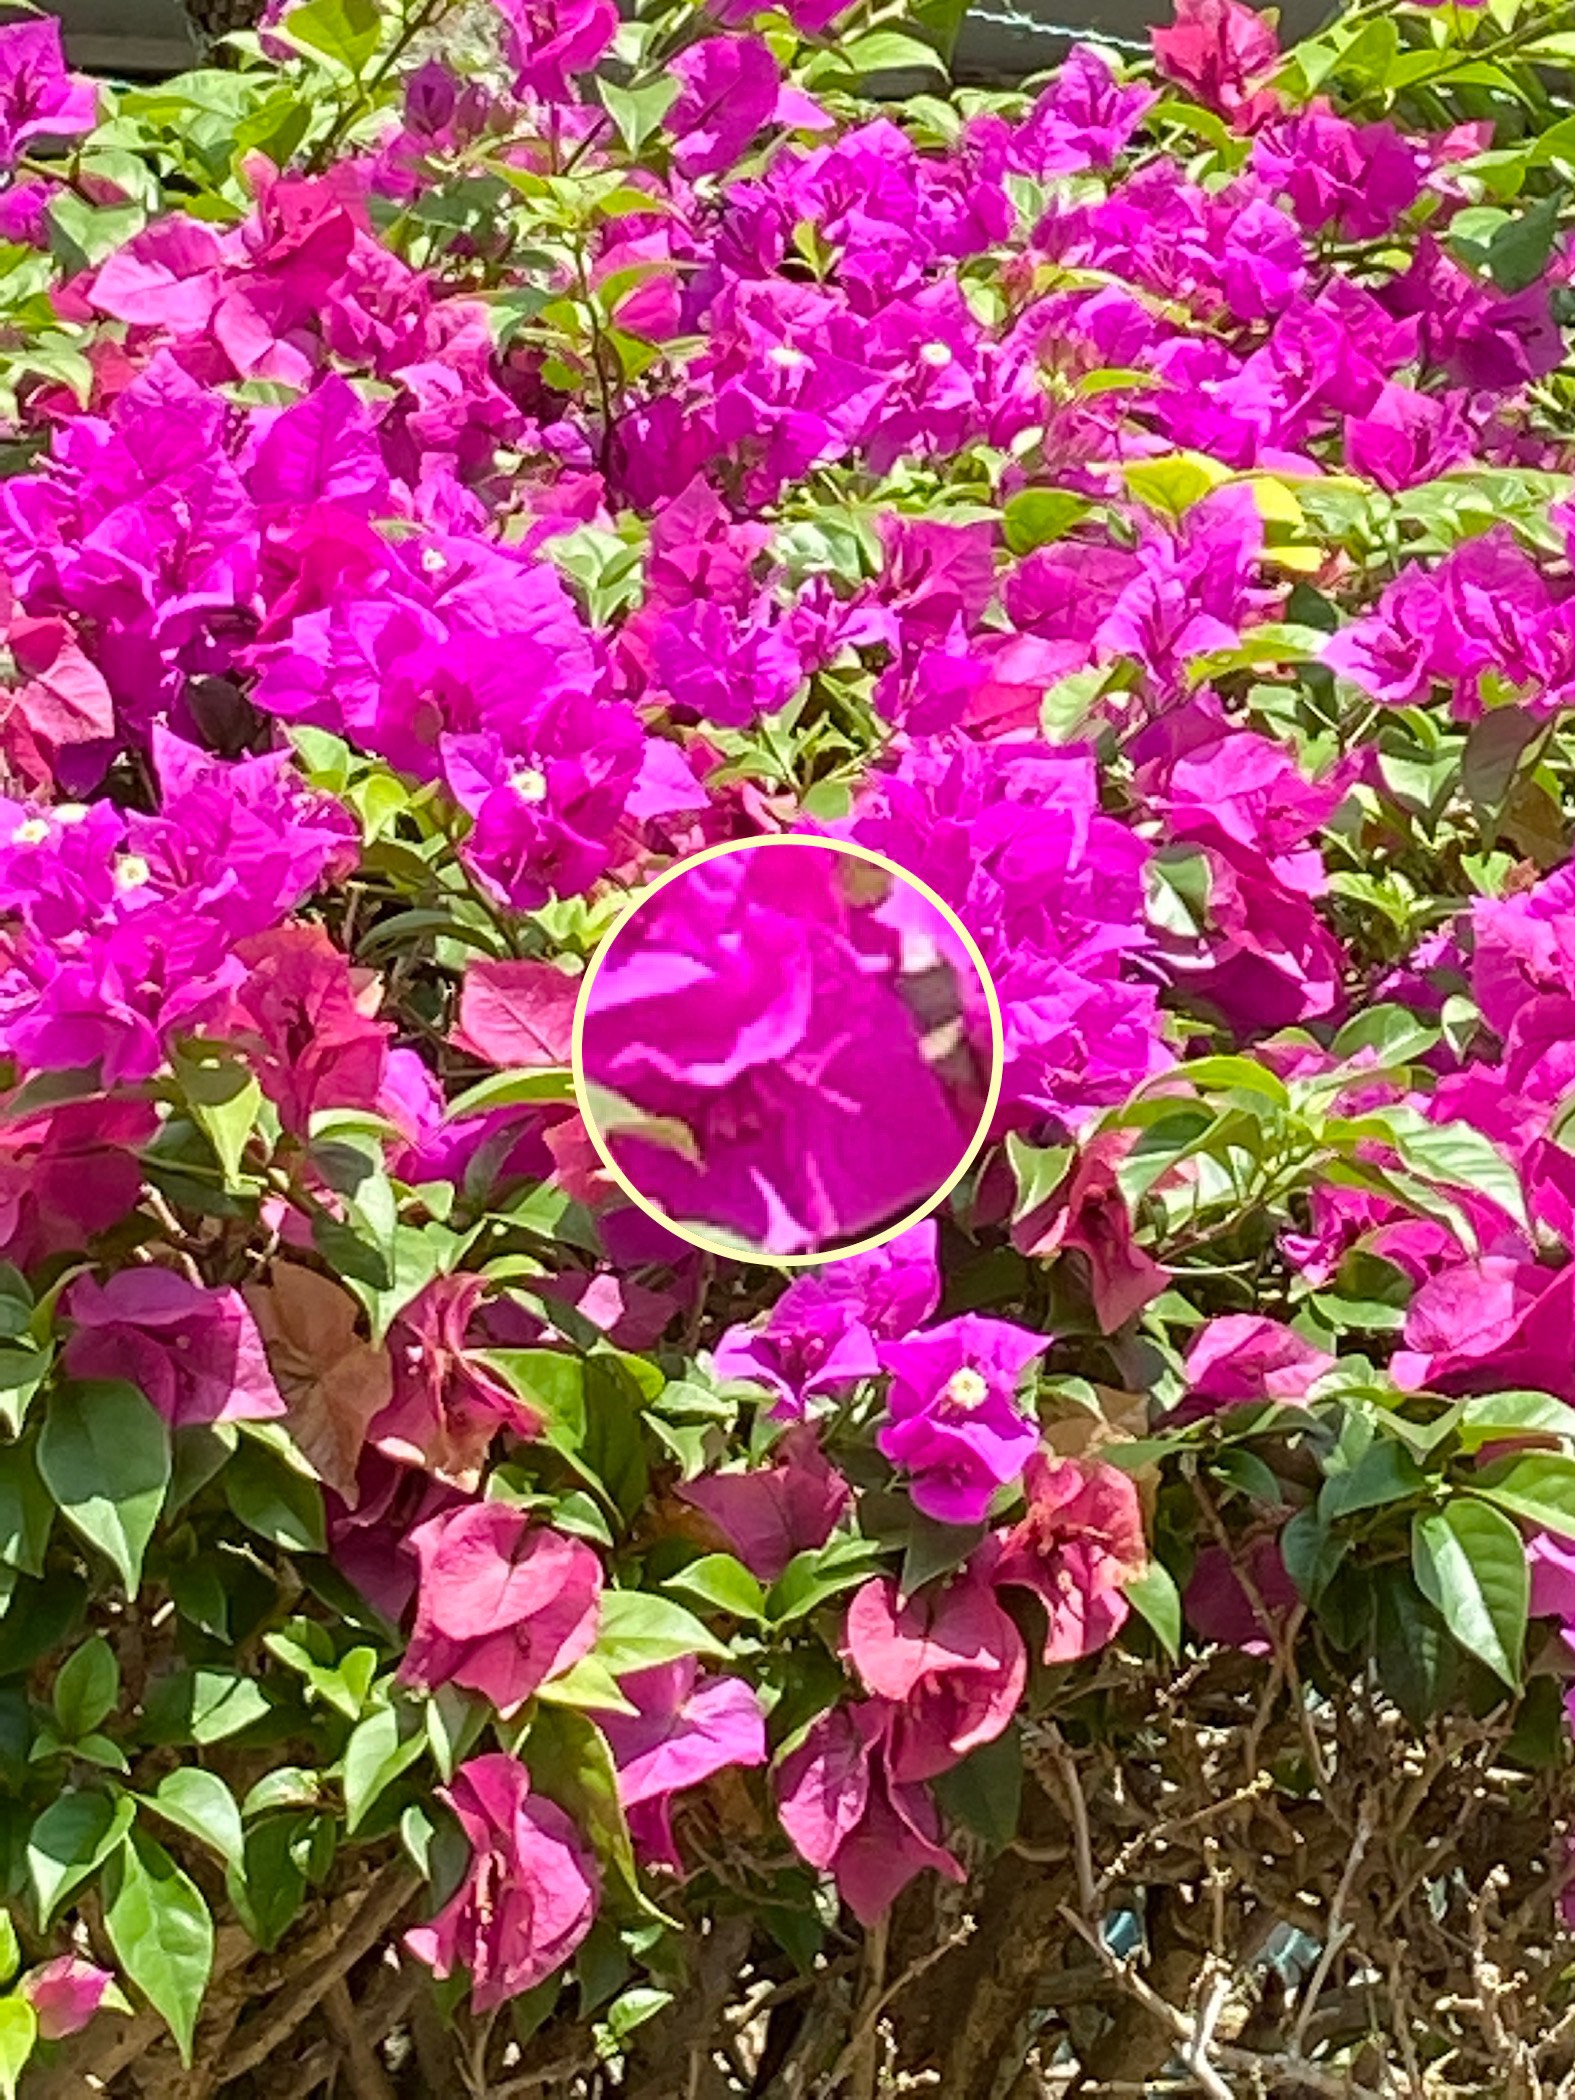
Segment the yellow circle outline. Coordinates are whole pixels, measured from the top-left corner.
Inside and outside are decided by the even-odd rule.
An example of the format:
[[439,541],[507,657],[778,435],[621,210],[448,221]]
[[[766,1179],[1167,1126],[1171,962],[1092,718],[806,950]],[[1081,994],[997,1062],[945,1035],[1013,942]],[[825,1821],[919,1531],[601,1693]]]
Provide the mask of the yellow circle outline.
[[[624,1195],[662,1228],[707,1254],[764,1267],[805,1269],[879,1249],[931,1214],[958,1185],[986,1143],[1003,1085],[1004,1041],[998,993],[978,945],[955,911],[926,883],[888,857],[859,844],[823,835],[787,832],[725,842],[684,858],[641,892],[602,937],[583,974],[576,1003],[571,1040],[571,1073],[577,1105],[598,1158]],[[615,1161],[590,1109],[588,1080],[583,1067],[583,1038],[589,999],[601,965],[623,927],[651,897],[698,866],[732,853],[783,845],[811,848],[857,858],[878,867],[916,892],[937,910],[960,940],[976,970],[985,995],[990,1024],[991,1066],[986,1098],[975,1133],[948,1179],[925,1201],[894,1224],[858,1242],[822,1251],[787,1255],[754,1254],[676,1222],[639,1191]]]

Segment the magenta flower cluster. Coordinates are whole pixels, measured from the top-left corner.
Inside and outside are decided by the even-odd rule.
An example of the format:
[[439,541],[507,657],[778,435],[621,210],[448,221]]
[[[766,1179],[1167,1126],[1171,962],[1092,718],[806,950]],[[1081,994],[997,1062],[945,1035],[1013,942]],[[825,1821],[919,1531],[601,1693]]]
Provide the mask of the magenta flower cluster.
[[612,937],[585,1000],[581,1060],[586,1082],[618,1105],[606,1142],[633,1187],[677,1225],[718,1227],[766,1253],[797,1254],[851,1241],[932,1201],[963,1161],[980,1128],[992,1056],[984,984],[957,933],[923,894],[868,860],[823,846],[765,843],[695,863],[634,909]]
[[[1153,42],[1161,87],[1079,47],[1037,97],[877,112],[838,71],[838,8],[712,0],[648,80],[589,87],[620,29],[612,0],[495,0],[490,70],[393,59],[326,142],[249,129],[219,187],[149,205],[79,80],[48,21],[0,28],[0,242],[42,281],[5,326],[45,334],[17,385],[0,490],[0,1343],[37,1408],[145,1398],[172,1478],[161,1580],[185,1611],[215,1466],[281,1467],[268,1549],[323,1557],[392,1631],[371,1717],[437,1753],[466,1865],[406,1946],[486,2013],[557,1975],[643,1870],[690,1876],[699,1806],[742,1792],[755,1820],[871,1923],[921,1870],[966,1874],[946,1779],[1023,1727],[1046,1676],[1136,1638],[1278,1652],[1325,1575],[1301,1519],[1388,1509],[1443,1449],[1506,1529],[1518,1628],[1449,1623],[1473,1663],[1513,1678],[1530,1612],[1560,1677],[1575,1677],[1575,1516],[1492,1470],[1568,1441],[1575,1297],[1575,887],[1556,742],[1575,691],[1573,450],[1547,415],[1572,267],[1561,236],[1521,272],[1476,253],[1487,129],[1358,121],[1286,74],[1272,27],[1238,0],[1184,0]],[[890,858],[957,913],[999,996],[1001,1085],[978,1158],[940,1209],[884,1246],[782,1278],[771,1259],[850,1244],[920,1209],[970,1152],[989,1097],[992,1020],[975,964],[933,905],[840,844]],[[64,1954],[20,1984],[48,2041],[92,2018],[108,1973]],[[575,1009],[590,965],[582,1060],[601,1137],[661,1218],[711,1229],[741,1257],[700,1253],[624,1197],[574,1104]],[[1155,1528],[1156,1498],[1249,1432],[1205,1536]],[[1386,1422],[1411,1438],[1371,1502],[1348,1486]],[[1259,1451],[1317,1424],[1278,1481]],[[1333,1448],[1349,1500],[1307,1487]],[[98,1557],[134,1581],[125,1528]],[[326,1527],[289,1527],[307,1491]]]

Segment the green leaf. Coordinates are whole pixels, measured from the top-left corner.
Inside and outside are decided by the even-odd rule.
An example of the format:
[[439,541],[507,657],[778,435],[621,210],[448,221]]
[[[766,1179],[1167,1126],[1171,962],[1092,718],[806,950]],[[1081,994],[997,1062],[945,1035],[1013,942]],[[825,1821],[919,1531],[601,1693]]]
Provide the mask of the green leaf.
[[631,1374],[616,1353],[599,1353],[583,1358],[554,1349],[493,1351],[485,1358],[544,1419],[543,1441],[569,1461],[581,1478],[602,1492],[625,1519],[632,1519],[645,1499],[649,1477]]
[[549,1704],[577,1707],[599,1712],[637,1713],[638,1709],[621,1692],[616,1678],[594,1654],[587,1654],[561,1675],[550,1679],[538,1689],[537,1698]]
[[0,1445],[0,1563],[36,1578],[44,1573],[44,1559],[56,1508],[37,1468],[36,1440],[30,1438],[24,1442]]
[[228,1049],[195,1043],[173,1061],[175,1077],[193,1120],[209,1141],[225,1177],[225,1188],[232,1190],[238,1185],[243,1157],[263,1102],[261,1086],[244,1062]]
[[291,7],[278,33],[297,46],[316,52],[339,64],[358,80],[379,45],[381,16],[378,0],[304,0],[304,4]]
[[227,1502],[237,1519],[255,1533],[290,1553],[319,1554],[326,1550],[326,1522],[321,1487],[256,1438],[243,1438],[235,1457],[226,1467],[222,1476]]
[[137,1593],[143,1559],[161,1509],[171,1470],[170,1430],[138,1388],[119,1381],[70,1384],[54,1393],[39,1441],[38,1469],[68,1524],[112,1562],[129,1596]]
[[944,75],[945,69],[936,51],[914,37],[893,30],[877,30],[856,39],[834,52],[840,67],[849,69],[861,78],[877,73],[914,69]]
[[113,1857],[106,1879],[105,1930],[123,1971],[167,2023],[177,2043],[183,2063],[190,2067],[195,2024],[212,1966],[214,1933],[207,1905],[195,1885],[156,1841],[134,1830]]
[[229,1866],[241,1860],[244,1847],[244,1832],[240,1813],[228,1784],[215,1772],[190,1764],[165,1775],[154,1795],[143,1797],[147,1805],[168,1822],[207,1845]]
[[1428,1054],[1439,1041],[1439,1031],[1407,1008],[1391,1004],[1382,1004],[1364,1009],[1339,1029],[1331,1046],[1334,1056],[1342,1062],[1355,1058],[1361,1051],[1376,1050],[1384,1069],[1410,1064]]
[[1414,1727],[1422,1728],[1444,1707],[1454,1688],[1459,1651],[1451,1641],[1440,1615],[1417,1591],[1408,1571],[1392,1564],[1375,1570],[1374,1662],[1380,1685]]
[[15,1925],[9,1911],[0,1907],[0,1984],[9,1984],[16,1975],[21,1965],[21,1948]]
[[866,1538],[835,1538],[825,1547],[806,1550],[795,1556],[767,1593],[767,1613],[773,1624],[783,1625],[799,1618],[884,1568],[886,1553],[879,1543]]
[[1123,1593],[1133,1608],[1151,1628],[1172,1661],[1179,1655],[1182,1627],[1182,1613],[1180,1593],[1168,1569],[1157,1559],[1151,1558],[1142,1573],[1128,1580],[1123,1587]]
[[597,91],[627,150],[634,155],[659,128],[681,91],[681,83],[675,75],[664,75],[640,87],[623,88],[604,78],[596,80]]
[[1357,1512],[1380,1507],[1420,1492],[1427,1484],[1427,1477],[1400,1443],[1381,1437],[1347,1470],[1329,1475],[1320,1492],[1317,1512],[1326,1525]]
[[1176,523],[1189,508],[1230,476],[1230,470],[1217,461],[1195,452],[1185,451],[1156,458],[1129,462],[1123,469],[1128,488],[1139,501]]
[[239,1671],[218,1667],[179,1670],[155,1682],[146,1700],[143,1734],[153,1744],[206,1746],[229,1738],[270,1715],[274,1710],[259,1684]]
[[1057,489],[1028,489],[1010,498],[1004,509],[1004,534],[1008,548],[1015,555],[1024,556],[1038,547],[1057,540],[1089,513],[1092,507],[1088,500],[1071,492]]
[[531,1069],[496,1072],[457,1095],[448,1105],[445,1120],[450,1123],[470,1115],[493,1109],[535,1102],[565,1102],[575,1099],[572,1071],[555,1069]]
[[1462,1122],[1430,1123],[1416,1110],[1399,1105],[1362,1120],[1379,1126],[1373,1134],[1390,1136],[1404,1165],[1417,1175],[1445,1186],[1469,1190],[1494,1201],[1522,1226],[1526,1225],[1524,1202],[1518,1171],[1481,1132]]
[[1014,1720],[1001,1735],[971,1752],[963,1761],[934,1780],[934,1792],[948,1815],[968,1828],[992,1850],[1000,1851],[1017,1836],[1023,1784],[1023,1762],[1020,1730]]
[[267,1951],[275,1947],[298,1915],[306,1894],[306,1877],[299,1857],[301,1842],[315,1825],[311,1812],[266,1816],[246,1831],[240,1857],[228,1866],[225,1887],[246,1930],[259,1947]]
[[344,1754],[343,1782],[346,1808],[346,1830],[353,1835],[387,1788],[422,1755],[427,1745],[425,1729],[418,1716],[406,1708],[383,1707],[366,1716],[352,1732]]
[[667,1579],[664,1587],[685,1594],[703,1605],[743,1619],[757,1620],[763,1617],[765,1597],[761,1582],[735,1557],[723,1551],[696,1559]]
[[616,1771],[608,1743],[593,1719],[567,1708],[542,1708],[532,1722],[525,1748],[533,1784],[565,1810],[590,1842],[623,1907],[653,1919],[663,1916],[641,1893],[626,1816],[618,1795]]
[[53,1690],[53,1710],[62,1737],[67,1743],[76,1743],[96,1730],[113,1708],[119,1695],[120,1671],[113,1649],[103,1635],[95,1635],[76,1649],[58,1671]]
[[1065,1182],[1074,1154],[1072,1147],[1038,1147],[1028,1144],[1017,1132],[1009,1132],[1006,1139],[1008,1159],[1016,1181],[1017,1192],[1013,1207],[1013,1221],[1033,1214],[1052,1198]]
[[686,1656],[725,1657],[730,1651],[694,1614],[666,1599],[635,1590],[609,1590],[603,1594],[599,1634],[593,1654],[615,1677]]
[[1556,193],[1540,199],[1496,232],[1488,244],[1486,256],[1487,267],[1498,289],[1511,295],[1529,289],[1546,271],[1558,230],[1562,197]]
[[1455,1640],[1513,1688],[1520,1682],[1529,1594],[1529,1578],[1524,1543],[1515,1525],[1496,1511],[1471,1498],[1457,1497],[1442,1509],[1415,1517],[1412,1532],[1413,1571],[1422,1594],[1438,1609]]
[[1280,1480],[1266,1462],[1254,1452],[1242,1447],[1226,1447],[1212,1461],[1213,1472],[1250,1499],[1272,1508],[1280,1506],[1284,1499]]
[[1516,1516],[1531,1521],[1563,1537],[1575,1538],[1575,1459],[1551,1454],[1530,1454],[1506,1459],[1470,1477],[1470,1489]]
[[46,1930],[72,1891],[86,1881],[121,1842],[131,1827],[136,1808],[130,1795],[113,1798],[103,1792],[83,1790],[64,1793],[35,1819],[26,1847],[28,1873],[33,1888],[41,1927]]
[[1461,1450],[1470,1454],[1495,1441],[1530,1434],[1555,1436],[1567,1444],[1575,1443],[1575,1408],[1551,1395],[1528,1391],[1514,1391],[1473,1397],[1460,1404],[1456,1433]]
[[909,1598],[929,1581],[962,1565],[977,1549],[985,1534],[985,1526],[946,1523],[913,1509],[906,1524],[904,1557],[899,1580],[899,1590],[904,1599]]
[[38,2033],[37,2015],[31,2002],[18,1992],[0,1999],[0,2094],[7,2100],[16,2100],[18,2081],[31,2056]]

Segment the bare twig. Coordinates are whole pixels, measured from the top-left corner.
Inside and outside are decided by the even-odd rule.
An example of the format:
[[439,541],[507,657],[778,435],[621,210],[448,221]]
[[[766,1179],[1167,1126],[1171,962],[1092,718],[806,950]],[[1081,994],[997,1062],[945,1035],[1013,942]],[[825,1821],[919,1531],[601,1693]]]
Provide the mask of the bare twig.
[[280,1991],[264,2013],[241,2028],[232,2051],[222,2065],[215,2083],[222,2088],[258,2066],[293,2033],[339,1980],[372,1949],[419,1888],[418,1876],[401,1860],[390,1863],[369,1885],[349,1921],[342,1926],[336,1950]]
[[1332,1967],[1349,1938],[1353,1927],[1343,1916],[1372,1836],[1373,1823],[1371,1806],[1365,1802],[1359,1815],[1350,1855],[1331,1903],[1322,1946],[1300,2003],[1291,2039],[1292,2054],[1301,2054],[1318,1999]]
[[973,1918],[965,1919],[942,1940],[909,1963],[893,1982],[885,1986],[860,2014],[857,2027],[839,2056],[825,2083],[825,2094],[831,2095],[851,2076],[859,2052],[865,2049],[887,2009],[924,1973],[971,1937],[975,1927]]

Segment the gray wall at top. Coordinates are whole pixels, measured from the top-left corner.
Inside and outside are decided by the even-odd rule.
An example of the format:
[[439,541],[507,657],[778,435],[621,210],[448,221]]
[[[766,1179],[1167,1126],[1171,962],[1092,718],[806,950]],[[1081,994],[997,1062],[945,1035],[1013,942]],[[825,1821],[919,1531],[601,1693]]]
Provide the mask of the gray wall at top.
[[[1170,17],[1170,0],[1015,0],[977,0],[965,21],[954,60],[958,78],[972,82],[1011,82],[1051,67],[1080,34],[1135,50],[1146,48],[1148,27]],[[85,70],[106,74],[161,75],[192,65],[196,56],[180,0],[42,0],[46,11],[61,18],[71,62]],[[1282,37],[1286,40],[1311,33],[1333,10],[1333,0],[1281,0]]]

